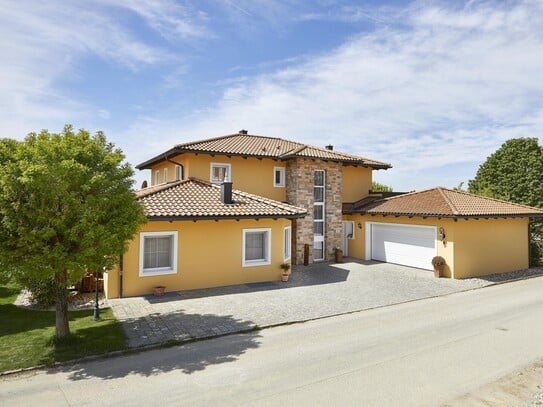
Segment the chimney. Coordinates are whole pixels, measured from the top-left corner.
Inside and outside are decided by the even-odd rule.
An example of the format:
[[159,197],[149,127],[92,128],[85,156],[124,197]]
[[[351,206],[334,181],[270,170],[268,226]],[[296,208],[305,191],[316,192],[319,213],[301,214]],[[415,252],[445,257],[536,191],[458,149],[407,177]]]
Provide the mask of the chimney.
[[222,203],[227,204],[233,204],[232,197],[232,183],[230,182],[223,182],[221,185],[221,199]]
[[248,130],[243,129],[239,131],[239,134],[242,135],[246,135],[248,134]]
[[334,145],[327,145],[324,147],[328,150],[332,151],[334,147],[332,146]]

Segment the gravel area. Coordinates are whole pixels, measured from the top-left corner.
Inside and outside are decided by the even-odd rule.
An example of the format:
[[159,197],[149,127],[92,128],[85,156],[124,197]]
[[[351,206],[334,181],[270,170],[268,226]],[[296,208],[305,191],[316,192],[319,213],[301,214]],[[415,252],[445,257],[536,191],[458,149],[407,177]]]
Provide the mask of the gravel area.
[[[74,291],[70,291],[68,302],[69,302],[69,310],[76,310],[93,309],[95,305],[95,293],[78,293]],[[14,305],[24,308],[43,311],[54,311],[56,307],[52,306],[47,308],[39,308],[36,304],[31,302],[30,297],[30,292],[24,288],[15,300]],[[107,301],[104,297],[103,293],[99,293],[99,304],[100,308],[106,307],[108,306]]]

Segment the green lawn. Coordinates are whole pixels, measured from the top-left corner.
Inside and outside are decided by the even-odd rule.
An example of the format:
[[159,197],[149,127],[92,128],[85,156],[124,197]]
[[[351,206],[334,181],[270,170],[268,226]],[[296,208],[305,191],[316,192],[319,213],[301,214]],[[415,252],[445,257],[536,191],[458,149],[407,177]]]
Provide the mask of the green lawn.
[[127,348],[125,337],[120,325],[113,316],[111,309],[100,309],[100,321],[93,321],[93,310],[75,311],[69,311],[70,326],[72,337],[61,344],[56,344],[54,340],[55,324],[55,313],[51,311],[36,311],[19,308],[12,304],[20,290],[14,285],[0,286],[0,371],[22,368],[43,364],[50,365],[59,361],[65,361],[91,355],[101,354]]

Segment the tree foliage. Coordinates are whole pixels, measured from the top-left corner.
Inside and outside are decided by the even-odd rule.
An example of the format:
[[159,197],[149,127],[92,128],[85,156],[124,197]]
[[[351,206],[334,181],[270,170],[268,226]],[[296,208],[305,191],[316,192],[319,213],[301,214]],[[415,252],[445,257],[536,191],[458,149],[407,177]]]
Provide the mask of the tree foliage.
[[393,190],[392,186],[388,186],[384,184],[382,184],[376,181],[372,181],[372,186],[371,188],[372,192],[393,192]]
[[86,272],[112,266],[124,251],[126,242],[131,239],[141,223],[145,220],[142,210],[132,191],[132,169],[124,160],[124,155],[110,143],[101,131],[92,136],[85,130],[74,131],[68,124],[60,134],[52,134],[47,131],[29,134],[22,143],[4,139],[0,144],[0,267],[21,280],[38,279],[55,281],[57,318],[56,333],[58,338],[69,335],[66,287],[81,279]]
[[[501,147],[488,157],[486,161],[480,166],[474,179],[468,182],[468,192],[505,200],[535,207],[543,208],[543,148],[538,143],[538,138],[517,138],[506,141]],[[537,263],[541,257],[541,238],[543,234],[543,223],[538,220],[531,222],[531,264]]]

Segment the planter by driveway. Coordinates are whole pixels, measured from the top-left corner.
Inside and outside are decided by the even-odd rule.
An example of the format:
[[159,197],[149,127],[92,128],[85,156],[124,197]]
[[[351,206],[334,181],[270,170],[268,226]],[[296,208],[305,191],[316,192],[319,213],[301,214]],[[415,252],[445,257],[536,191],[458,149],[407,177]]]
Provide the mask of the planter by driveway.
[[108,300],[115,315],[121,322],[128,337],[130,347],[135,347],[175,340],[189,340],[245,331],[255,328],[308,320],[453,293],[494,284],[493,278],[481,279],[454,280],[445,278],[435,279],[432,272],[384,263],[347,261],[341,264],[330,264],[326,263],[295,267],[288,282],[258,283],[216,288],[168,293],[161,297],[148,296]]

